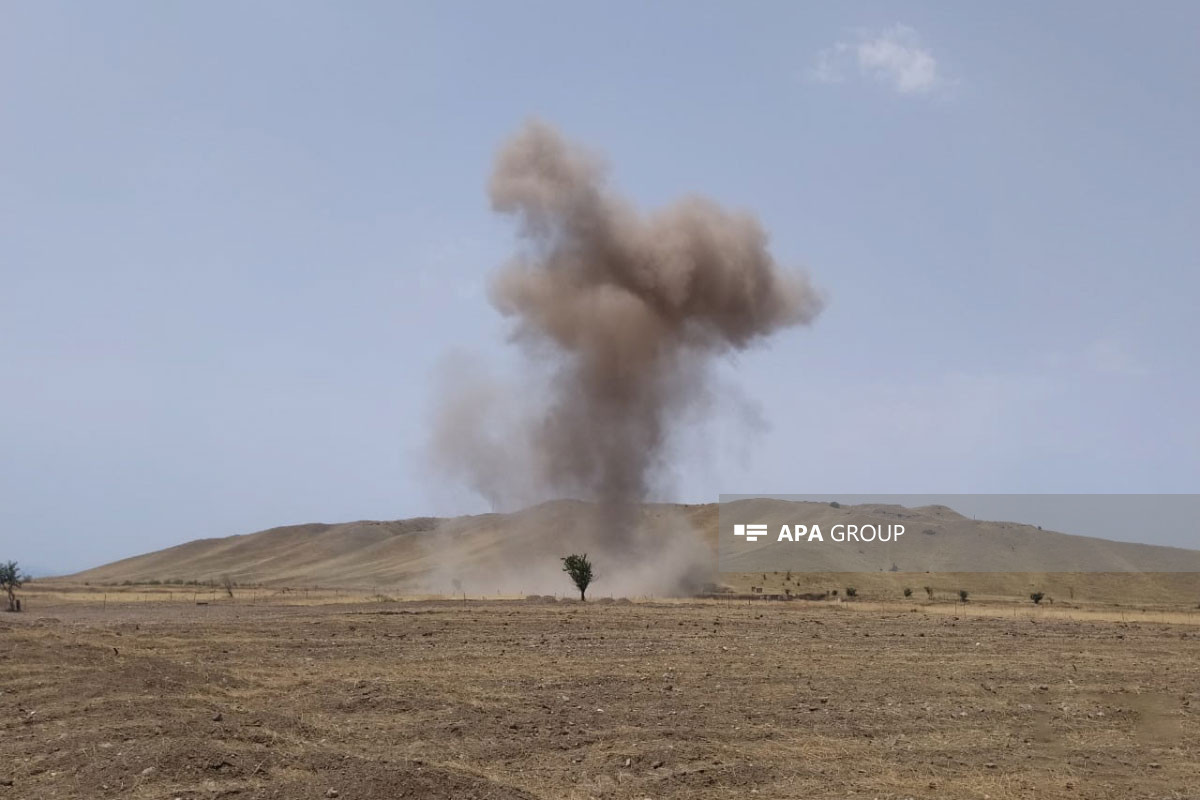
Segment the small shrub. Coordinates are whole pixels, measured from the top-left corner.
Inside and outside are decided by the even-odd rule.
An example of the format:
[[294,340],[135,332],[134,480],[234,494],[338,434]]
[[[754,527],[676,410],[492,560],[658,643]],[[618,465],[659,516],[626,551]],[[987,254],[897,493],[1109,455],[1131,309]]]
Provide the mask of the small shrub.
[[903,590],[904,597],[907,598],[911,597],[913,590],[909,587],[905,587]]
[[1030,598],[1035,605],[1040,604],[1045,595],[1043,592],[1038,591],[1030,594]]
[[964,589],[960,589],[958,593],[959,597],[962,602],[968,602],[969,595],[969,591]]
[[852,598],[857,596],[857,591],[855,587],[846,587],[845,592],[846,596]]
[[934,597],[934,591],[933,587],[929,586],[925,586],[923,587],[928,599],[932,600]]

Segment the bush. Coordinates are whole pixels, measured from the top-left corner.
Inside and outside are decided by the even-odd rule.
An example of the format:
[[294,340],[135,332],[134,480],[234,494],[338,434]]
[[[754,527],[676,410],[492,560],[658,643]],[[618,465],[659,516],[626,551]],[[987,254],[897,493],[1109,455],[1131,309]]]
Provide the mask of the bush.
[[969,595],[968,591],[964,589],[960,589],[958,593],[959,597],[962,602],[968,602]]
[[927,596],[927,598],[931,600],[934,599],[934,591],[933,587],[929,586],[923,586],[924,590]]
[[911,597],[913,590],[906,586],[903,590],[904,597],[907,598]]
[[1030,594],[1030,598],[1033,602],[1036,605],[1040,604],[1045,595],[1043,592],[1038,591]]
[[846,587],[845,592],[846,596],[851,598],[856,597],[857,591],[855,587]]

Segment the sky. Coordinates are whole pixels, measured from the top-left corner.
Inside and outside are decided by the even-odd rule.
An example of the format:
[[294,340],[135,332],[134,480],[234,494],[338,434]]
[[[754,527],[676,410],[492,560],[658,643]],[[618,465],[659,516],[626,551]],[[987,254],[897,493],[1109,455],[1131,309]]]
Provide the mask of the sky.
[[[495,150],[529,118],[539,118],[606,156],[613,184],[645,210],[695,192],[759,216],[779,262],[807,270],[828,301],[821,317],[717,366],[715,416],[678,436],[658,499],[710,503],[723,493],[1195,493],[1200,482],[1196,298],[1200,289],[1200,49],[1200,5],[1193,3],[651,3],[454,2],[46,3],[0,4],[0,559],[16,559],[37,575],[71,571],[197,538],[239,534],[282,524],[483,512],[481,499],[431,479],[425,454],[436,397],[432,384],[447,359],[472,358],[504,372],[517,362],[507,323],[487,302],[488,276],[513,252],[512,222],[491,212],[484,190]],[[1200,543],[1193,528],[1157,542]]]

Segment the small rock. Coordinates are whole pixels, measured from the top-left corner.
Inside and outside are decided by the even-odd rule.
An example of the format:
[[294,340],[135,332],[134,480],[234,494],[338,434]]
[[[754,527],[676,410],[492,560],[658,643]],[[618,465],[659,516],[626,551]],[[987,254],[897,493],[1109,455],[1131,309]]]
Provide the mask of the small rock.
[[143,776],[148,776],[153,774],[156,772],[156,768],[152,766],[142,769],[141,774]]
[[325,796],[328,798],[336,798],[339,796],[339,792],[336,789],[330,788],[326,790]]
[[660,768],[664,766],[665,762],[661,760],[656,760],[652,765],[652,769],[656,769]]

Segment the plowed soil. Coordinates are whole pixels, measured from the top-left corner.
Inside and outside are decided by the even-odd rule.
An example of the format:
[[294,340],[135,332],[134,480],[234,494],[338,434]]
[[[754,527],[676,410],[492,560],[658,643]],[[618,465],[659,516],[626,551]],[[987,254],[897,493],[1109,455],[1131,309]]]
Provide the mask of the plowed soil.
[[444,601],[304,606],[73,603],[0,619],[0,798],[256,799],[509,798],[1003,798],[1197,798],[1200,790],[1200,626],[852,608],[853,604],[789,602],[654,604]]

